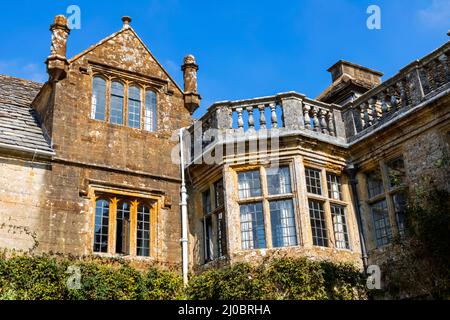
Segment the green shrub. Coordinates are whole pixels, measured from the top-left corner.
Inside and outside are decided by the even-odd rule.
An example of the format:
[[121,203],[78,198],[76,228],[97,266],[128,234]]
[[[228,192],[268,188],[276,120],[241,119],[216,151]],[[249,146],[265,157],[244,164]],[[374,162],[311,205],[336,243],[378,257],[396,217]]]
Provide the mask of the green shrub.
[[[46,255],[38,256],[15,255],[9,258],[0,255],[0,300],[10,299],[41,300],[166,300],[183,299],[206,300],[249,300],[272,299],[356,299],[364,297],[364,288],[361,274],[352,265],[339,265],[327,262],[315,262],[302,258],[285,258],[273,259],[256,266],[242,263],[220,269],[212,269],[192,277],[188,287],[184,288],[181,276],[177,273],[153,267],[143,272],[132,268],[126,261],[118,259],[81,258]],[[79,267],[81,276],[80,289],[69,289],[67,285],[69,278],[74,275],[67,272],[69,266]]]
[[335,264],[328,262],[316,262],[303,258],[281,258],[271,260],[258,266],[252,266],[248,264],[238,264],[218,270],[214,269],[206,271],[192,279],[187,290],[187,295],[190,299],[211,300],[248,300],[271,299],[304,300],[335,299],[357,299],[365,297],[364,277],[354,266],[346,264]]

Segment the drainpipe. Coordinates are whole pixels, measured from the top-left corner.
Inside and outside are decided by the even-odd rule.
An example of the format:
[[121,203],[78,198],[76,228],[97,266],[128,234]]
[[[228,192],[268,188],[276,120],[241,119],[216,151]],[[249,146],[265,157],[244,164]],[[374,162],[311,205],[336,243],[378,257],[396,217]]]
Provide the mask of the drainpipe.
[[183,135],[184,130],[183,128],[179,130],[180,154],[181,178],[181,208],[182,232],[182,239],[180,240],[182,244],[182,264],[183,282],[185,286],[188,284],[188,270],[189,266],[188,257],[188,222],[187,199],[188,198],[185,180],[184,150]]
[[359,198],[357,189],[357,185],[356,174],[357,170],[353,164],[349,164],[345,170],[348,174],[350,178],[350,182],[354,201],[354,205],[356,212],[357,221],[359,232],[360,241],[362,256],[363,261],[364,271],[366,271],[368,266],[368,257],[365,244],[365,237],[362,223],[360,206],[359,203]]

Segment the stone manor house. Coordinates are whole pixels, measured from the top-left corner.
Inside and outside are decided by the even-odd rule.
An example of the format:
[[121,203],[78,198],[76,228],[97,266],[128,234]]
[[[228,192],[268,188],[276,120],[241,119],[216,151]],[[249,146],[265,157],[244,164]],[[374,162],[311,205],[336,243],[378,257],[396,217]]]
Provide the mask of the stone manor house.
[[[185,167],[188,193],[189,259],[192,268],[197,269],[241,261],[254,261],[270,255],[303,255],[311,258],[353,262],[359,265],[377,263],[389,249],[392,240],[405,234],[405,200],[409,191],[419,186],[425,176],[450,191],[450,169],[436,169],[435,162],[450,155],[450,42],[407,65],[390,79],[382,81],[380,72],[342,60],[330,67],[332,82],[316,99],[291,91],[272,96],[214,103],[200,119],[194,121],[190,115],[199,107],[201,98],[197,89],[197,65],[194,56],[188,55],[183,62],[184,89],[176,83],[130,26],[131,19],[125,16],[120,30],[71,58],[66,57],[66,46],[70,31],[65,16],[57,16],[51,27],[51,51],[46,61],[49,80],[43,84],[4,75],[0,75],[0,249],[40,253],[47,252],[81,255],[119,256],[138,264],[156,263],[178,266],[181,262],[180,166],[172,161],[172,154],[180,142],[172,136],[183,127],[189,151]],[[215,162],[195,161],[209,154],[215,157]],[[205,134],[215,128],[216,136]]]

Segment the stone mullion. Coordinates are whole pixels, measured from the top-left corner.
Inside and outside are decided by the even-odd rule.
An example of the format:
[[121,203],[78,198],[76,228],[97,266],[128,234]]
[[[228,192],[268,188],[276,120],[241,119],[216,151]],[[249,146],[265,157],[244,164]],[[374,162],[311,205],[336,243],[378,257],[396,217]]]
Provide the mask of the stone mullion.
[[268,189],[266,175],[266,171],[265,169],[262,165],[260,168],[260,176],[261,188],[263,199],[263,213],[264,221],[266,244],[266,248],[272,248],[272,234],[271,230],[270,211],[270,207],[269,202],[267,198],[268,193]]
[[325,220],[327,231],[329,242],[329,247],[336,248],[336,241],[334,232],[334,228],[331,213],[331,209],[330,202],[328,198],[328,188],[327,184],[326,175],[327,174],[326,169],[323,168],[321,171],[321,189],[322,195],[324,199],[323,203],[323,207],[325,216]]
[[116,253],[116,247],[115,249],[116,243],[116,222],[117,212],[118,198],[115,197],[110,199],[109,216],[108,240],[108,253],[112,254]]
[[92,227],[89,238],[90,240],[90,248],[87,252],[91,253],[93,251],[95,236],[95,224],[96,206],[96,202],[98,198],[98,196],[97,198],[92,190],[91,193],[91,207],[92,209],[90,213],[91,213],[91,223]]
[[342,199],[346,203],[344,212],[345,214],[349,244],[350,248],[349,249],[353,251],[360,252],[360,244],[358,240],[359,239],[358,226],[356,218],[356,208],[354,208],[351,190],[349,184],[349,180],[347,176],[341,176],[341,185]]
[[[156,257],[158,252],[159,252],[159,247],[157,241],[158,237],[157,236],[157,231],[158,233],[157,226],[160,209],[160,201],[156,201],[154,204],[150,205],[150,256],[152,257]],[[137,205],[136,207],[136,213],[137,211]],[[137,228],[137,223],[136,226]]]
[[108,123],[110,123],[110,118],[111,100],[111,78],[108,77],[106,81],[106,93],[105,102],[105,121]]
[[124,85],[123,100],[123,124],[124,126],[128,126],[128,97],[129,83],[128,81],[123,83]]
[[131,202],[130,215],[130,256],[136,256],[137,250],[137,210],[139,203],[137,200]]
[[375,249],[377,246],[375,238],[375,233],[374,228],[373,219],[370,207],[368,203],[368,195],[367,180],[366,175],[362,173],[358,173],[356,177],[357,181],[357,190],[359,197],[359,204],[361,212],[361,216],[363,227],[366,237],[365,236],[367,250],[369,251]]
[[297,194],[300,212],[298,213],[299,221],[300,231],[299,235],[301,235],[301,244],[306,247],[311,247],[313,242],[312,241],[312,235],[310,218],[308,201],[305,172],[304,160],[302,156],[298,156],[294,158],[294,163],[297,180]]

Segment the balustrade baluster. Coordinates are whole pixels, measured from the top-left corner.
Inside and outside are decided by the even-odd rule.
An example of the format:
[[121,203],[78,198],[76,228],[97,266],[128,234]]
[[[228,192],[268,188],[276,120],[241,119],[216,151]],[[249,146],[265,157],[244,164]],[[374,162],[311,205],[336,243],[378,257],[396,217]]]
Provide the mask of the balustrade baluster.
[[326,116],[327,110],[323,109],[319,109],[320,115],[320,126],[322,133],[329,134],[328,126],[327,122],[325,118]]
[[243,116],[242,111],[243,113],[243,108],[241,107],[240,107],[236,108],[236,109],[238,116],[238,129],[243,129],[244,127],[244,123]]
[[372,125],[378,122],[378,116],[376,108],[376,99],[374,98],[370,98],[368,102],[369,104],[369,108],[372,119]]
[[314,126],[313,130],[317,132],[320,132],[319,122],[318,115],[318,107],[314,106],[312,108],[313,122],[313,126]]
[[310,109],[311,109],[309,105],[305,104],[304,104],[303,108],[304,116],[304,124],[306,129],[310,130],[311,128],[311,123],[310,114]]
[[336,136],[335,128],[334,126],[334,122],[333,111],[331,110],[327,112],[328,114],[328,124],[329,134],[332,136]]
[[271,120],[272,128],[277,128],[278,126],[277,122],[276,105],[274,104],[270,104],[271,114]]
[[247,106],[246,109],[248,113],[248,123],[249,129],[254,129],[254,125],[255,121],[254,123],[253,110],[253,106]]
[[266,127],[265,110],[265,105],[258,105],[257,108],[259,109],[260,113],[260,127],[261,129],[265,129]]

